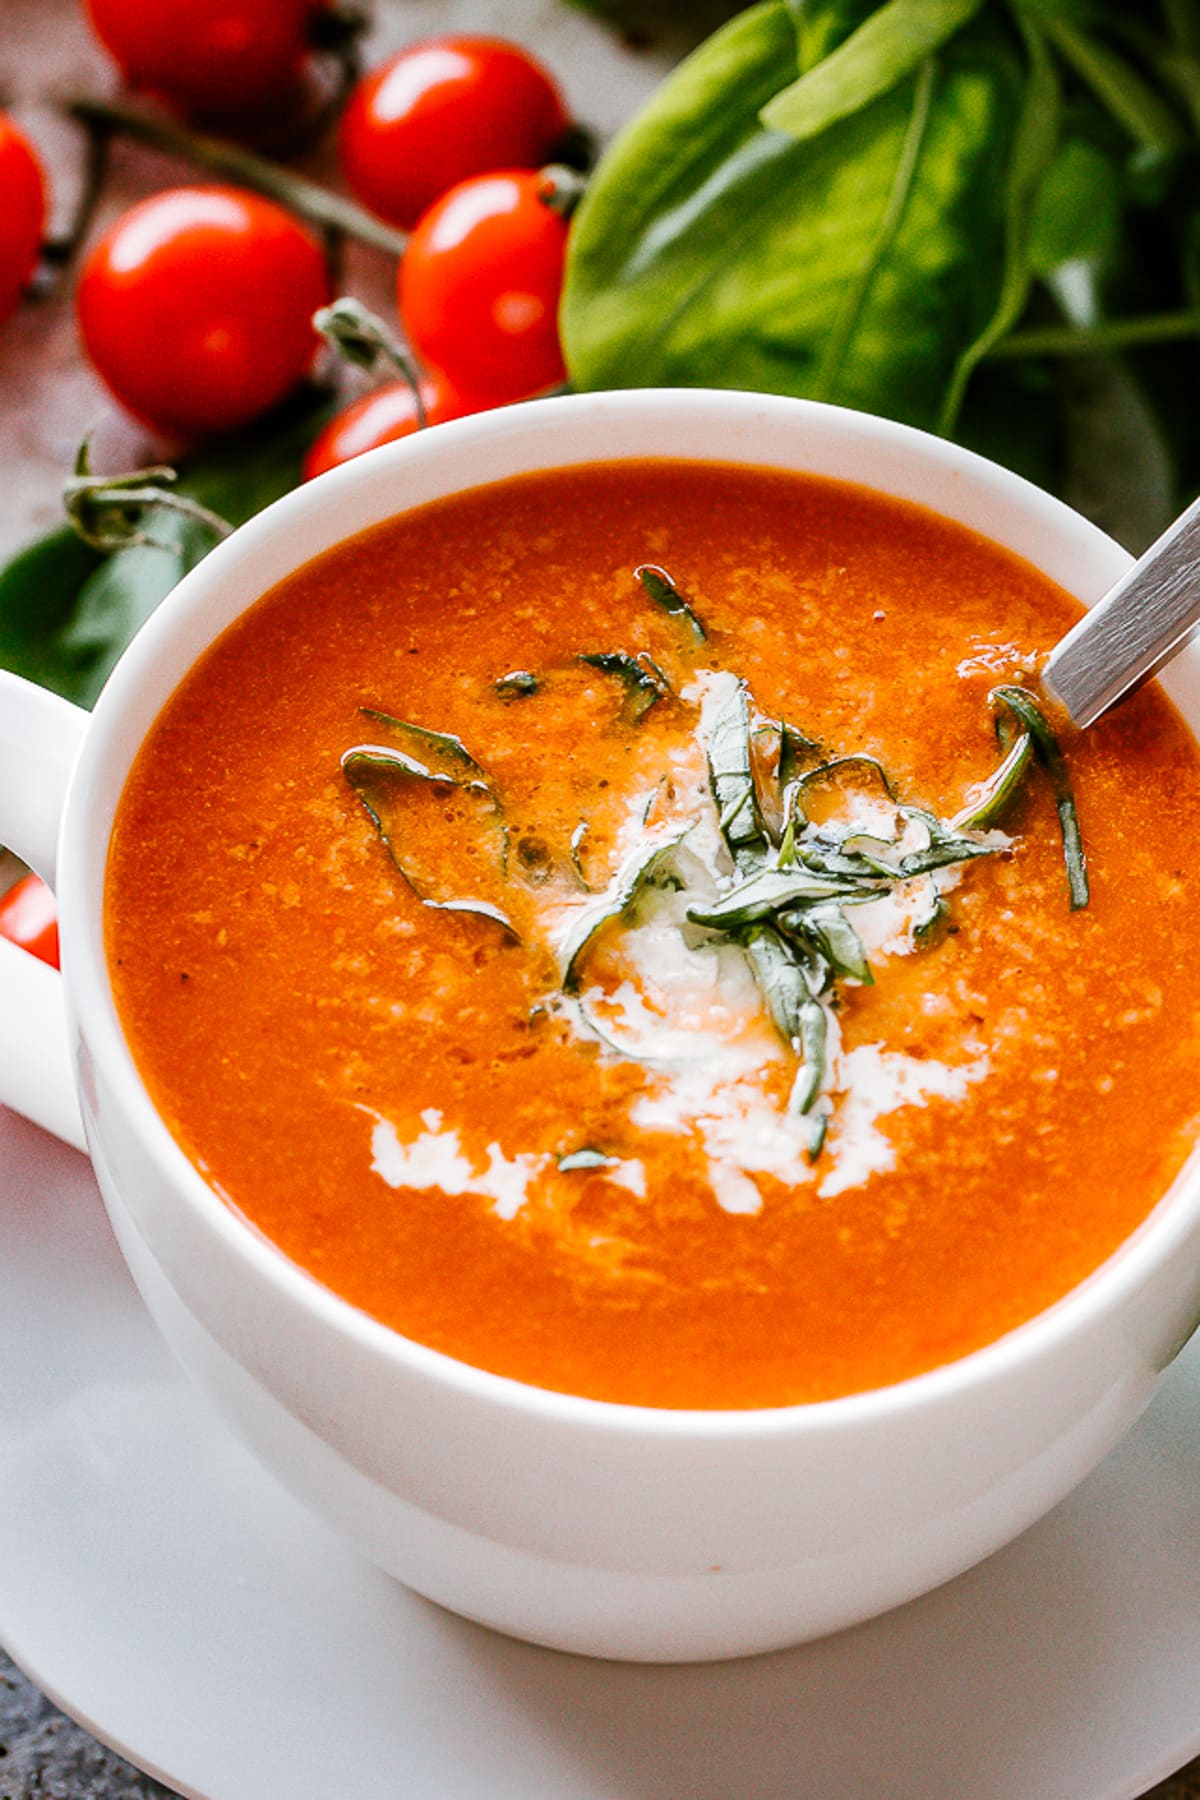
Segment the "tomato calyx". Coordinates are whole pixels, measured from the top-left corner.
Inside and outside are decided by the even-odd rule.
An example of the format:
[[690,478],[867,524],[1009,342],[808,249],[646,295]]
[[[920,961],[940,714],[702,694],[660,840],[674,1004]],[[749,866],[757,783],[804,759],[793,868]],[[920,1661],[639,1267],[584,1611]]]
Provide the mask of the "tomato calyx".
[[564,219],[569,220],[583,196],[587,185],[586,177],[582,172],[566,164],[556,162],[545,166],[539,172],[538,196],[541,202]]
[[370,373],[376,373],[380,367],[389,365],[400,373],[412,391],[417,425],[422,429],[429,423],[419,368],[400,341],[377,315],[352,296],[342,296],[313,315],[313,325],[334,351],[349,363]]
[[158,464],[141,470],[108,477],[95,475],[90,468],[90,435],[81,442],[74,465],[74,476],[63,485],[62,498],[69,522],[83,542],[104,553],[139,545],[171,549],[144,528],[143,520],[162,512],[174,512],[204,525],[218,541],[232,534],[233,527],[227,520],[191,498],[171,490],[179,475],[173,467]]

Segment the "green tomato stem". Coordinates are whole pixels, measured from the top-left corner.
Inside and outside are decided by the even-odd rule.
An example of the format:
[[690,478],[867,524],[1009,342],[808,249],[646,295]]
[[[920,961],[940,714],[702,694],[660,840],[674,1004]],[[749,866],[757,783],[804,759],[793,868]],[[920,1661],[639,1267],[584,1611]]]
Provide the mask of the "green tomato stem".
[[1032,356],[1076,356],[1106,353],[1139,346],[1200,336],[1200,311],[1185,311],[1112,320],[1090,327],[1048,327],[1011,333],[993,346],[988,353],[989,357],[1009,359]]
[[343,232],[396,256],[403,255],[407,235],[385,224],[353,202],[228,141],[200,133],[119,102],[82,98],[66,103],[65,112],[94,133],[112,133],[132,137],[275,200],[324,229]]

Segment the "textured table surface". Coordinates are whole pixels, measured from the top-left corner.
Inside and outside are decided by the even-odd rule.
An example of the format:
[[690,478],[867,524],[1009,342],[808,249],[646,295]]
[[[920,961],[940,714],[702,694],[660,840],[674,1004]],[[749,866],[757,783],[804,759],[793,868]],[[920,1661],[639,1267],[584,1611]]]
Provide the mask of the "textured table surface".
[[[6,501],[0,512],[0,557],[59,519],[59,487],[83,431],[98,421],[104,455],[116,465],[142,453],[137,431],[117,419],[79,355],[67,285],[26,309],[5,328],[0,350],[0,458]],[[556,70],[579,114],[604,140],[652,88],[670,59],[668,47],[633,53],[555,0],[377,0],[368,56],[373,58],[434,29],[493,29],[527,42]],[[33,134],[51,169],[56,224],[68,217],[78,180],[79,140],[55,109],[55,101],[68,93],[109,91],[113,78],[80,19],[77,0],[0,0],[0,98]],[[155,1800],[172,1792],[113,1754],[56,1709],[0,1652],[0,1800]],[[151,152],[116,149],[99,219],[114,215],[148,190],[188,176],[180,167]],[[364,298],[385,306],[390,275],[372,252],[350,253],[349,282]],[[1153,1791],[1153,1800],[1200,1800],[1200,1760]],[[319,156],[309,167],[327,174]]]

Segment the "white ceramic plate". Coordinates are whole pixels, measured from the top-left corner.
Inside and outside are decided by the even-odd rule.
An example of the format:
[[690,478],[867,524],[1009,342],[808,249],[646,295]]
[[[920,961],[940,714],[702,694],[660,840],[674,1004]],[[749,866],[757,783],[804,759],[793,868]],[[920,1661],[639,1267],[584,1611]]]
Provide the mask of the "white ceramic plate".
[[1200,1345],[1185,1353],[1137,1430],[1072,1499],[992,1561],[921,1601],[831,1640],[749,1662],[665,1669],[593,1663],[509,1642],[420,1601],[359,1560],[264,1475],[175,1368],[127,1279],[84,1159],[0,1108],[0,1641],[58,1703],[132,1760],[196,1800],[331,1800],[531,1800],[1036,1800],[1131,1800],[1200,1750]]

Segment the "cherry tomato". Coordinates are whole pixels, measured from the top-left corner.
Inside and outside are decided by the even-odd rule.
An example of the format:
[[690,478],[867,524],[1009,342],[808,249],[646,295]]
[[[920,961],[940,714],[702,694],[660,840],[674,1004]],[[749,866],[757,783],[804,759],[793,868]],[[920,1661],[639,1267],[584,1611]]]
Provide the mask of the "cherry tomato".
[[319,9],[314,0],[85,0],[92,25],[131,85],[152,90],[190,114],[235,116],[286,97],[296,80],[308,49],[307,34],[311,15]]
[[[409,436],[419,429],[415,399],[411,385],[404,379],[373,389],[334,416],[315,439],[304,461],[303,476],[306,481],[374,447]],[[476,409],[468,399],[456,392],[442,374],[434,370],[421,379],[421,395],[425,408],[427,425],[438,424]]]
[[569,119],[561,94],[549,73],[523,49],[491,37],[445,36],[411,45],[372,72],[357,86],[343,116],[338,150],[348,182],[361,201],[386,219],[409,229],[438,197],[463,178],[496,169],[540,167],[565,130]]
[[305,375],[318,345],[311,314],[329,299],[327,271],[319,245],[289,213],[273,203],[235,188],[166,189],[126,211],[89,253],[78,284],[77,311],[84,342],[96,370],[126,409],[163,432],[191,436],[237,427],[272,407]]
[[39,160],[25,136],[7,116],[0,112],[0,323],[15,310],[38,260],[42,241],[45,213],[45,188]]
[[461,182],[427,210],[410,236],[400,267],[398,301],[408,340],[421,361],[442,370],[457,387],[490,405],[523,398],[566,379],[556,320],[567,239],[567,223],[547,200],[544,177],[525,171],[502,171]]
[[59,967],[59,947],[56,903],[53,894],[37,875],[30,873],[21,878],[0,897],[0,936],[17,945],[55,968]]

